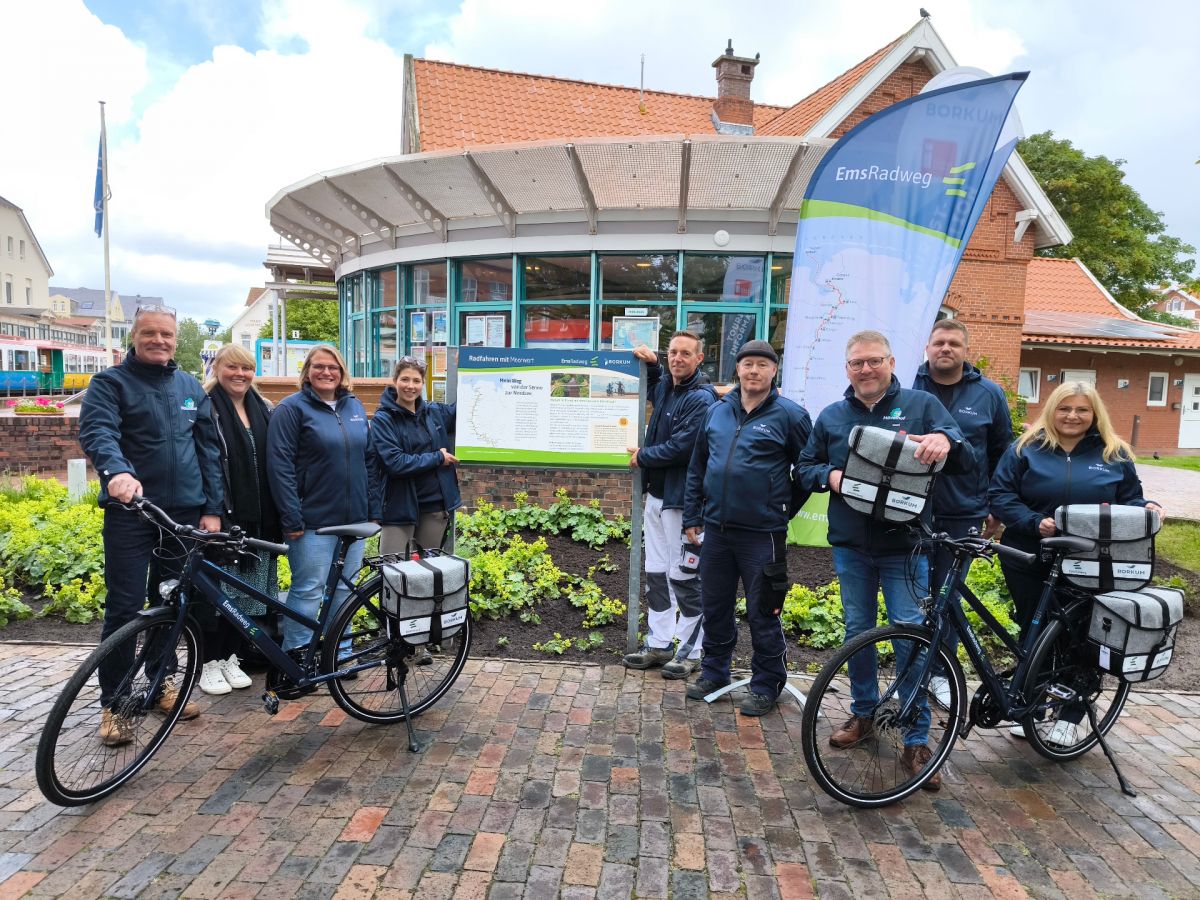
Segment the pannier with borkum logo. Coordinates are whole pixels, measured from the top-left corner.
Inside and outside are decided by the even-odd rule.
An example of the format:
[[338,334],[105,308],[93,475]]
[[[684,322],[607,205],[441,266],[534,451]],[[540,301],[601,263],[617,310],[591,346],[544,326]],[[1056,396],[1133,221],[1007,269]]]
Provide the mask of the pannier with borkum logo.
[[1093,551],[1068,556],[1063,560],[1062,573],[1073,585],[1090,590],[1103,591],[1137,591],[1149,584],[1153,576],[1154,554],[1154,537],[1161,525],[1159,512],[1144,507],[1103,504],[1074,504],[1059,507],[1054,514],[1056,526],[1061,533],[1093,540],[1097,543]]
[[1177,628],[1183,616],[1183,593],[1175,589],[1156,587],[1137,591],[1115,591],[1098,595],[1094,599],[1088,641],[1092,645],[1098,667],[1127,682],[1138,682],[1157,678],[1165,671],[1172,658]]
[[420,558],[384,565],[380,570],[384,579],[383,602],[386,613],[393,617],[401,638],[412,645],[438,644],[456,634],[463,627],[468,611],[469,562],[457,556],[432,552]]
[[920,516],[928,500],[935,474],[943,468],[944,460],[934,464],[923,464],[915,458],[916,443],[907,440],[905,433],[877,427],[859,425],[852,429],[849,440],[850,452],[842,474],[841,495],[848,506],[881,522],[900,523],[912,521]]

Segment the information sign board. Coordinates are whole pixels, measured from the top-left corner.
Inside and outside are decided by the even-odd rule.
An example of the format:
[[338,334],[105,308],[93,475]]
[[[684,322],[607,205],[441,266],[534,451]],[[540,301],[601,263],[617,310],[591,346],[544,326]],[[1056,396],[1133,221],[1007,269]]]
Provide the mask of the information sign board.
[[638,445],[639,387],[641,364],[630,352],[575,350],[480,348],[461,347],[458,351],[456,455],[464,462],[549,465],[628,469],[628,447]]

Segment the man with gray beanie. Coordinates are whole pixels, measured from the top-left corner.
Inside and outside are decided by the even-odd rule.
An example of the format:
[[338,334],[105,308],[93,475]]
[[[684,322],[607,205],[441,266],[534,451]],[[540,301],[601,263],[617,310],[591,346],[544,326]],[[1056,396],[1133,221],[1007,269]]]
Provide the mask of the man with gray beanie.
[[753,649],[750,691],[741,704],[742,715],[761,716],[773,709],[786,681],[786,646],[779,616],[788,586],[785,549],[787,524],[806,499],[793,474],[811,430],[810,416],[801,406],[779,395],[773,384],[779,368],[777,352],[766,341],[752,340],[743,345],[737,355],[738,386],[710,407],[699,430],[688,473],[682,524],[690,543],[704,543],[700,558],[701,593],[705,627],[701,676],[687,688],[688,699],[700,699],[730,683],[730,667],[738,636],[734,611],[739,578],[744,588]]

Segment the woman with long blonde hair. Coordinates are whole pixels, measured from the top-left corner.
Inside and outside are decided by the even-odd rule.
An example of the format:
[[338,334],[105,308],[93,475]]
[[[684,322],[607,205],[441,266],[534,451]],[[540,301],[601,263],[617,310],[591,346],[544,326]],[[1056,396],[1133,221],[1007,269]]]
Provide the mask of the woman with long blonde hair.
[[[1145,499],[1130,445],[1116,433],[1104,403],[1093,385],[1087,382],[1065,382],[1055,389],[1047,399],[1037,420],[1004,454],[995,471],[989,491],[990,511],[1005,527],[1001,543],[1026,552],[1038,553],[1041,539],[1057,534],[1053,511],[1061,505],[1106,503],[1162,509],[1158,504]],[[1029,567],[1002,560],[1001,565],[1012,596],[1023,638],[1038,602],[1050,565],[1041,563]],[[1012,732],[1023,737],[1019,725]]]

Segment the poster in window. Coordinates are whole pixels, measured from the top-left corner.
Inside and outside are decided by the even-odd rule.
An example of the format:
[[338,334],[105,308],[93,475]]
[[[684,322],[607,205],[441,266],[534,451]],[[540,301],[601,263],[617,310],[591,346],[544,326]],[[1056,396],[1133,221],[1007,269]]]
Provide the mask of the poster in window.
[[426,328],[427,314],[424,312],[412,312],[410,315],[410,341],[412,345],[423,343],[426,341]]
[[436,344],[444,344],[448,342],[448,318],[447,311],[443,309],[432,311],[432,341]]
[[625,316],[615,316],[612,321],[612,350],[631,350],[643,345],[657,350],[659,340],[660,318],[656,316],[639,317]]
[[507,316],[503,315],[492,315],[487,317],[487,330],[485,346],[494,347],[504,347],[507,345],[506,334]]
[[432,378],[444,378],[446,374],[447,354],[447,347],[434,347],[432,357]]
[[483,315],[469,315],[465,317],[465,337],[464,341],[465,345],[474,347],[485,346],[487,317]]

